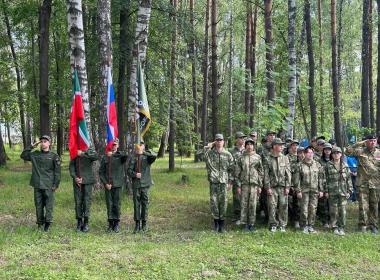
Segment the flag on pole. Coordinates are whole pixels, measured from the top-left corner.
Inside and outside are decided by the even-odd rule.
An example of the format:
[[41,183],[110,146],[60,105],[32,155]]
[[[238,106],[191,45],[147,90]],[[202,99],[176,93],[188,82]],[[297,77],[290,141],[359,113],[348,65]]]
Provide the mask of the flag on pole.
[[78,150],[86,151],[90,146],[91,143],[85,119],[81,93],[77,70],[74,67],[73,80],[73,94],[71,110],[70,116],[69,139],[69,144],[70,160],[75,159],[77,156]]
[[111,67],[108,67],[107,93],[107,142],[106,151],[110,151],[114,142],[114,141],[118,136],[117,114],[116,112],[115,99],[113,83],[112,82]]
[[[138,130],[137,132],[138,138],[142,138],[148,130],[151,124],[151,118],[148,101],[145,89],[143,71],[140,64],[140,60],[138,58],[137,67],[137,73],[138,95],[138,101],[137,124]],[[137,139],[139,144],[140,140],[142,139]]]

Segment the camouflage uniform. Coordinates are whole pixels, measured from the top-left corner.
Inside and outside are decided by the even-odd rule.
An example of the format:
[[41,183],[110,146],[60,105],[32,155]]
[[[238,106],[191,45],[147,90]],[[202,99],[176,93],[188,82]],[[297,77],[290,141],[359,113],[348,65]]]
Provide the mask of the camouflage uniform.
[[256,220],[257,189],[262,186],[263,172],[261,157],[254,152],[251,154],[244,152],[242,156],[238,160],[236,164],[236,179],[237,183],[241,188],[241,213],[240,220],[242,224],[254,225]]
[[295,173],[295,181],[296,189],[297,193],[302,192],[301,205],[301,226],[304,227],[308,226],[313,227],[315,222],[316,212],[318,202],[319,192],[323,192],[323,170],[321,166],[317,161],[313,160],[309,163],[304,160],[299,163],[297,171]]
[[291,187],[289,194],[291,201],[289,201],[289,215],[292,220],[296,222],[299,222],[300,218],[300,207],[299,203],[300,203],[299,199],[297,198],[297,194],[295,190],[295,184],[294,182],[295,178],[294,173],[296,172],[298,164],[298,158],[297,154],[288,154],[287,156],[289,160],[291,171],[292,176]]
[[[241,210],[241,194],[240,196],[237,189],[239,188],[236,178],[233,178],[232,192],[233,196],[233,212],[235,216],[235,218],[239,219]],[[234,148],[230,150],[230,152],[232,155],[235,161],[236,162],[242,155],[244,151],[244,146],[243,149],[239,149],[238,147],[234,147]]]
[[289,189],[291,184],[291,169],[288,157],[282,154],[277,156],[272,153],[264,160],[264,188],[267,190],[272,189],[272,195],[267,196],[268,205],[269,223],[270,227],[275,227],[279,225],[281,227],[286,227],[288,218],[288,197],[285,193],[285,189]]
[[233,157],[230,152],[224,149],[219,153],[214,147],[210,149],[206,149],[205,154],[205,158],[208,175],[208,179],[210,183],[210,203],[212,215],[214,219],[219,220],[224,220],[225,218],[227,206],[227,185],[233,177],[234,167],[234,161]]
[[352,186],[349,167],[341,159],[341,163],[338,168],[332,161],[328,162],[325,166],[325,190],[329,195],[330,210],[331,226],[333,228],[339,227],[340,228],[344,228],[346,223],[346,211],[347,197],[348,193],[352,192]]
[[[32,165],[32,175],[30,180],[30,184],[34,189],[34,199],[36,210],[37,223],[40,228],[44,224],[47,231],[53,219],[54,197],[54,190],[59,187],[61,176],[61,161],[59,156],[55,153],[51,151],[47,151],[37,150],[33,151],[34,147],[32,146],[25,149],[20,156],[24,161],[31,161]],[[47,136],[43,136],[43,139],[51,140]]]
[[359,142],[347,148],[346,155],[358,157],[358,172],[356,184],[357,184],[359,207],[359,226],[365,227],[368,226],[378,229],[378,208],[380,197],[380,161],[376,158],[380,151],[377,147],[372,152],[365,146],[365,142]]
[[[325,196],[318,198],[317,215],[323,225],[327,225],[328,226],[330,220],[329,203],[329,198],[328,198]],[[320,157],[319,162],[322,168],[322,170],[325,170],[326,165],[331,161],[329,159],[325,159],[322,155],[322,157]],[[323,182],[325,179],[325,174],[324,172],[322,173],[323,177]]]
[[[263,188],[259,198],[260,207],[259,208],[260,211],[264,211],[265,216],[265,220],[267,220],[269,219],[268,206],[268,198],[265,187]],[[271,143],[266,143],[259,147],[259,148],[257,152],[261,157],[262,159],[263,164],[264,164],[264,160],[271,154],[271,147],[272,149]]]

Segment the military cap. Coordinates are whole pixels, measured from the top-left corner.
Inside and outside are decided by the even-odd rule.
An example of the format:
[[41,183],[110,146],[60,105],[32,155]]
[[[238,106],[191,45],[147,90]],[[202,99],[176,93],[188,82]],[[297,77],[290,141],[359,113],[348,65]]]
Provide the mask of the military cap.
[[275,138],[272,142],[271,144],[273,148],[274,145],[281,145],[286,144],[279,138]]
[[257,131],[254,131],[254,130],[249,133],[250,136],[253,136],[257,137]]
[[236,139],[241,138],[245,138],[246,136],[243,132],[239,131],[237,133],[236,131],[235,137]]
[[271,134],[276,134],[274,135],[278,134],[276,132],[272,130],[268,130],[266,134],[266,136],[270,135]]
[[321,139],[318,139],[317,141],[317,145],[324,145],[325,144],[325,140]]
[[297,150],[297,152],[303,152],[304,151],[304,147],[298,147]]
[[299,141],[296,139],[291,139],[290,143],[289,141],[290,145],[295,144],[299,145]]
[[319,136],[318,135],[317,140],[323,139],[321,140],[326,140],[325,136],[321,135],[323,136]]
[[340,147],[336,147],[332,148],[332,153],[342,153],[342,151]]
[[369,134],[365,136],[364,140],[372,140],[377,139],[375,135]]
[[327,143],[324,143],[323,149],[332,149],[332,145],[331,144],[326,142]]
[[215,140],[224,140],[223,134],[216,134],[215,136]]
[[308,151],[306,150],[312,149],[310,150],[314,151],[314,147],[312,146],[308,146],[304,148],[303,152],[305,153]]
[[331,145],[335,145],[336,144],[336,140],[335,139],[331,139],[327,142],[331,144]]
[[39,139],[40,140],[44,139],[50,142],[51,142],[51,140],[50,136],[46,135],[42,135]]
[[245,145],[248,145],[246,144],[250,143],[254,145],[255,143],[253,139],[249,138],[248,137],[245,141]]

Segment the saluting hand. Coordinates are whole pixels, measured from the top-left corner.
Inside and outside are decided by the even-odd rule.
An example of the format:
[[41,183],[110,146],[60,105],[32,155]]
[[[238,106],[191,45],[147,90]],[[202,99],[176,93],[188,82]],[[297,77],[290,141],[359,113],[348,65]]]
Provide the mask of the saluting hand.
[[42,141],[38,141],[32,144],[33,149],[34,148],[38,146],[41,142]]

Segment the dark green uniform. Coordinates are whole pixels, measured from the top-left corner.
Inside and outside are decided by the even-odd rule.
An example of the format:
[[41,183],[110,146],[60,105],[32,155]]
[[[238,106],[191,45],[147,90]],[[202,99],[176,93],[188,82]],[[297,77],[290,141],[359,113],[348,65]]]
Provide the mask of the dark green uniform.
[[40,227],[44,224],[48,227],[52,221],[52,217],[54,205],[54,192],[59,186],[61,175],[61,161],[59,156],[55,153],[51,151],[44,152],[39,150],[33,151],[33,147],[29,147],[23,151],[20,157],[24,160],[32,162],[32,174],[30,184],[34,189],[34,200],[36,209],[37,223]]
[[[93,162],[98,159],[98,155],[96,151],[92,149],[90,149],[70,161],[69,168],[70,175],[73,179],[73,187],[75,206],[76,219],[81,222],[83,218],[86,225],[90,216],[90,211],[93,185],[95,182],[95,178],[93,172]],[[82,183],[79,185],[75,182],[75,178],[82,178]]]
[[113,222],[113,228],[117,227],[120,220],[120,206],[121,202],[120,200],[121,196],[122,188],[125,184],[124,165],[127,160],[127,156],[126,152],[118,151],[109,156],[104,156],[102,157],[99,171],[100,179],[103,184],[111,184],[112,188],[109,190],[105,187],[105,193],[107,209],[107,214],[109,223],[112,224]]
[[300,202],[297,197],[297,193],[295,190],[295,177],[294,175],[297,170],[298,166],[298,158],[297,154],[290,154],[290,152],[287,156],[289,160],[291,170],[292,178],[291,186],[289,194],[290,201],[288,201],[288,210],[290,218],[297,224],[300,220]]
[[[324,227],[327,228],[329,227],[330,218],[329,203],[329,199],[324,195],[324,196],[319,198],[318,201],[317,211],[317,215]],[[325,170],[325,168],[328,164],[331,161],[322,156],[319,161],[320,165],[321,165],[323,170]],[[322,175],[325,176],[325,174],[323,171]],[[324,182],[325,178],[323,178]]]
[[[148,216],[149,194],[149,189],[152,184],[150,169],[151,164],[156,160],[157,155],[150,151],[146,151],[141,155],[133,155],[129,164],[127,172],[129,177],[131,177],[132,181],[133,194],[134,210],[134,219],[136,223],[140,223],[141,220],[145,230],[146,223]],[[141,173],[141,178],[136,178],[136,173]]]

